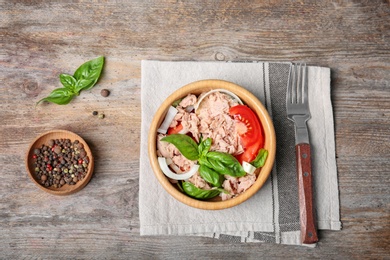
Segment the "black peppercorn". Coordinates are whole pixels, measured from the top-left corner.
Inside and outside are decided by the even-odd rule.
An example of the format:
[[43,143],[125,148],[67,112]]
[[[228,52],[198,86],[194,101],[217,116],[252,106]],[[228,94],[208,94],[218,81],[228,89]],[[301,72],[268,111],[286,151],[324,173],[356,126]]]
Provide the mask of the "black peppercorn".
[[[36,179],[43,185],[46,187],[50,187],[59,188],[66,184],[70,185],[74,185],[79,181],[83,179],[87,173],[89,160],[85,150],[83,144],[76,140],[72,143],[69,139],[55,139],[48,142],[50,146],[44,145],[41,146],[41,150],[36,148],[33,155]],[[74,169],[72,162],[78,163],[77,160],[81,160],[82,165],[75,167],[79,169]],[[81,175],[76,176],[72,173],[77,171]],[[75,155],[77,151],[78,155]]]
[[101,92],[101,96],[105,97],[109,96],[110,92],[110,91],[106,89],[102,89]]

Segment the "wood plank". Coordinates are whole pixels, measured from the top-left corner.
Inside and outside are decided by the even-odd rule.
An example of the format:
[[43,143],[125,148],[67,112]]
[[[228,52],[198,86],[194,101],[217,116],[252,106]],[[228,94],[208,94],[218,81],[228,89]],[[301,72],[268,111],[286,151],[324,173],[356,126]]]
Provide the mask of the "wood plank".
[[[32,1],[1,1],[0,6],[0,123],[0,250],[2,258],[116,258],[224,258],[304,258],[347,259],[362,258],[383,259],[389,257],[390,247],[390,156],[389,152],[390,136],[390,1],[210,1],[140,1],[51,2],[36,0]],[[141,72],[140,63],[141,59],[213,61],[244,61],[259,60],[282,61],[305,61],[313,65],[330,67],[332,71],[332,100],[334,109],[336,146],[343,230],[338,232],[320,231],[318,248],[314,249],[272,244],[233,244],[208,238],[167,236],[161,237],[139,237],[138,191],[141,112],[140,108]],[[95,173],[90,182],[82,191],[67,197],[56,197],[41,192],[29,180],[24,167],[24,157],[29,144],[38,134],[55,128],[70,130],[82,136],[89,144],[95,155]],[[72,73],[82,62],[104,54],[106,61],[103,76],[95,88],[83,92],[67,106],[43,105],[35,106],[35,102],[60,86],[59,73]],[[105,99],[99,95],[102,88],[110,89],[111,95]],[[105,113],[105,119],[99,119],[91,114],[94,110]]]

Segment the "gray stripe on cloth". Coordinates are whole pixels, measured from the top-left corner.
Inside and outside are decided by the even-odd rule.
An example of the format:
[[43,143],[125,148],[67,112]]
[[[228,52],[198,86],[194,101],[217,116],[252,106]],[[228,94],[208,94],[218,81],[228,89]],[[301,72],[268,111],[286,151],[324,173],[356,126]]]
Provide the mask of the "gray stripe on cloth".
[[240,243],[242,242],[242,238],[243,237],[230,235],[220,234],[219,239],[225,241],[236,243]]
[[[274,232],[253,232],[252,240],[255,241],[270,243],[280,243],[280,238],[279,231],[280,233],[279,222],[279,215],[278,217],[279,209],[279,201],[277,196],[278,192],[277,181],[277,177],[276,162],[275,162],[270,178],[272,190],[272,198],[273,214]],[[263,83],[264,87],[259,87],[264,90],[264,94],[265,98],[263,103],[268,111],[271,118],[273,118],[273,113],[271,103],[271,95],[269,66],[269,63],[264,63],[263,70]]]
[[291,183],[297,183],[296,175],[295,168],[296,170],[295,160],[290,160],[295,157],[295,147],[294,126],[292,122],[287,120],[286,111],[286,90],[290,65],[289,63],[267,63],[263,66],[264,92],[265,98],[263,102],[273,120],[276,134],[277,146],[277,153],[274,168],[271,175],[271,179],[273,199],[275,232],[254,232],[253,236],[253,240],[262,242],[281,243],[281,232],[300,231],[299,216],[299,206],[297,185],[291,185]]
[[276,169],[278,174],[279,208],[279,223],[281,232],[288,231],[296,231],[300,230],[299,217],[299,206],[297,185],[291,185],[291,183],[297,184],[295,158],[295,144],[294,127],[293,122],[287,120],[286,111],[286,90],[290,65],[289,64],[275,63],[270,63],[269,68],[271,95],[272,102],[273,120],[276,134],[277,146],[277,158]]
[[[277,172],[275,166],[272,171],[270,180],[272,189],[273,220],[273,223],[275,223],[275,228],[274,232],[259,232],[253,231],[249,232],[246,237],[242,236],[242,237],[223,234],[214,237],[225,241],[234,242],[255,242],[276,243],[280,243],[280,230],[278,222],[279,216],[278,217],[279,210],[277,194],[278,194],[277,179]],[[259,81],[257,86],[251,86],[247,87],[263,104],[269,112],[271,119],[273,116],[271,102],[271,91],[270,80],[269,63],[259,63],[260,67],[259,72],[262,77],[262,81]],[[256,61],[251,63],[257,63]]]

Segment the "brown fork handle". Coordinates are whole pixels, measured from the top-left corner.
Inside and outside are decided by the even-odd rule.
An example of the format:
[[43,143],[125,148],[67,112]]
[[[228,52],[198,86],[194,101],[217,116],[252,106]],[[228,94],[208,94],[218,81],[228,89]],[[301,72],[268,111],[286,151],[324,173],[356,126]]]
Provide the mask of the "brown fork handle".
[[313,202],[313,189],[312,182],[311,161],[311,157],[310,144],[302,143],[304,144],[296,144],[296,151],[298,182],[300,213],[301,239],[302,244],[309,244],[316,243],[318,239],[316,228],[314,207]]

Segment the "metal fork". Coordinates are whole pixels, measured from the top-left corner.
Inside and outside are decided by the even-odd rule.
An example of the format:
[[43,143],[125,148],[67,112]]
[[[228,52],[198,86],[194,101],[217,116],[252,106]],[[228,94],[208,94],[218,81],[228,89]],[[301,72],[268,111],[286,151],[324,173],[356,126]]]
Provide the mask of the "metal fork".
[[311,244],[317,242],[318,238],[316,229],[313,199],[312,174],[311,167],[311,151],[307,126],[307,122],[311,117],[308,102],[308,90],[307,69],[306,64],[291,64],[287,89],[286,101],[287,117],[294,122],[295,128],[295,143],[298,186],[300,211],[301,241],[304,244]]

